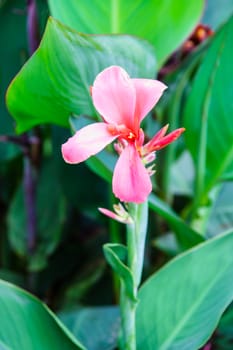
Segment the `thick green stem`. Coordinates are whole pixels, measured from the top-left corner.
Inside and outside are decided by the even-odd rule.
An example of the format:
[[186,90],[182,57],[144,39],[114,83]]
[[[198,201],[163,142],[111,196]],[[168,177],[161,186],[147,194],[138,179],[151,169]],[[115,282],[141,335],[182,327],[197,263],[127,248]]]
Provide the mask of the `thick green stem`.
[[144,251],[148,220],[148,203],[147,201],[141,204],[132,204],[134,203],[129,204],[129,213],[133,220],[133,224],[129,224],[127,227],[127,236],[128,258],[128,265],[131,270],[134,277],[136,289],[140,283],[141,279],[144,257]]
[[121,283],[120,304],[121,313],[122,335],[122,342],[121,346],[122,350],[136,350],[136,322],[135,324],[136,318],[136,309],[137,303],[129,298],[126,292],[125,286],[124,283]]
[[141,204],[129,204],[129,213],[133,220],[132,224],[127,225],[127,238],[128,260],[128,266],[132,274],[133,280],[133,288],[134,300],[126,293],[126,289],[123,280],[121,286],[121,308],[122,326],[122,330],[123,340],[122,349],[127,350],[136,350],[136,321],[137,293],[138,287],[140,283],[141,279],[143,265],[144,255],[144,251],[147,228],[148,216],[148,204],[149,203],[145,202]]

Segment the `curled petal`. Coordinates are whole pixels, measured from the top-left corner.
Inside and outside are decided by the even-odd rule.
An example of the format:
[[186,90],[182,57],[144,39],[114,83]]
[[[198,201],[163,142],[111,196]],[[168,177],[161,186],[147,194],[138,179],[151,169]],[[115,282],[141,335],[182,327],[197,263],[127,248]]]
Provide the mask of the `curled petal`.
[[132,81],[136,90],[136,105],[135,116],[137,117],[138,127],[143,119],[151,110],[153,108],[160,98],[163,92],[167,87],[166,85],[161,82],[157,80],[145,79],[132,79]]
[[128,128],[132,128],[133,124],[134,114],[135,109],[136,97],[135,89],[131,80],[125,70],[118,66],[111,66],[98,74],[94,82],[92,89],[92,96],[94,105],[97,110],[103,117],[105,121],[112,124],[123,125],[127,126]]
[[145,201],[152,190],[152,186],[150,178],[148,173],[142,162],[142,161],[134,145],[129,144],[122,152],[116,165],[114,170],[113,179],[113,191],[115,195],[119,199],[124,202],[128,202],[141,203]]
[[154,135],[152,141],[153,139],[153,143],[157,142],[158,141],[163,138],[167,131],[169,126],[169,124],[167,124],[163,127]]
[[105,123],[94,123],[83,128],[76,132],[75,135],[68,139],[68,141],[62,145],[62,153],[64,160],[68,163],[74,163],[72,164],[83,162],[91,156],[99,152],[103,149],[117,137],[117,135],[112,135],[108,130],[108,125]]
[[109,210],[104,208],[98,208],[101,213],[119,222],[126,224],[131,224],[133,223],[133,219],[131,218],[129,214],[120,203],[119,204],[114,206],[114,208],[115,212]]
[[185,130],[185,128],[180,128],[173,131],[167,135],[166,136],[162,136],[164,135],[163,131],[164,129],[166,133],[166,126],[160,130],[143,148],[144,148],[143,153],[145,154],[159,150],[165,147],[169,144],[176,140]]

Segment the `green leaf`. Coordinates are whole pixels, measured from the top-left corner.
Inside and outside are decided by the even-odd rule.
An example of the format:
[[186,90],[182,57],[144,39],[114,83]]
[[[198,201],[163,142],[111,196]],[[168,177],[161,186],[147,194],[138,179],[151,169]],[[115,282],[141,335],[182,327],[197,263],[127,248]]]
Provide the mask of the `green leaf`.
[[[183,122],[181,119],[181,115],[183,114],[184,102],[187,98],[192,84],[193,77],[206,51],[208,44],[208,40],[207,40],[190,54],[185,60],[181,62],[177,69],[165,77],[165,82],[168,86],[168,90],[164,97],[160,102],[160,107],[162,110],[162,119],[164,124],[164,116],[168,116],[166,120],[169,124],[170,130],[174,130],[183,126]],[[172,193],[182,192],[186,194],[193,194],[193,181],[194,169],[190,155],[185,145],[181,140],[183,140],[183,136],[176,141],[168,146],[162,153],[163,158],[162,165],[163,174],[162,174],[161,179],[162,189],[164,197],[168,199],[168,201],[172,202]],[[184,157],[181,158],[181,161],[176,162],[177,156],[177,150],[179,146],[179,152],[183,150]]]
[[50,9],[53,16],[69,26],[81,32],[97,34],[110,33],[125,33],[134,35],[146,39],[155,46],[156,56],[160,65],[183,41],[192,31],[200,19],[204,6],[204,0],[192,0],[188,2],[184,0],[175,1],[171,0],[146,0],[128,1],[122,0],[103,1],[93,0],[92,2],[71,0],[68,2],[65,0],[49,0]]
[[202,20],[202,23],[207,25],[214,29],[215,30],[226,21],[233,12],[233,4],[232,0],[208,0],[207,2],[206,0],[206,5],[204,13]]
[[92,116],[96,115],[89,90],[97,74],[106,67],[116,64],[125,68],[132,77],[151,78],[155,76],[156,64],[152,46],[143,40],[125,35],[119,36],[93,36],[81,34],[71,30],[50,17],[40,47],[24,66],[9,87],[7,97],[7,104],[10,112],[17,122],[17,132],[23,132],[36,125],[43,123],[52,123],[63,126],[68,126],[69,117],[73,114],[77,115],[84,114]]
[[128,296],[134,301],[135,301],[133,277],[129,268],[125,265],[125,261],[127,260],[128,253],[127,249],[124,245],[115,243],[108,243],[103,246],[104,254],[106,259],[110,265],[116,273],[121,279],[125,286]]
[[153,194],[149,195],[149,204],[150,208],[163,217],[167,221],[169,225],[174,231],[176,235],[179,244],[182,250],[184,250],[196,245],[204,241],[204,238],[187,225],[166,203]]
[[217,349],[226,350],[231,350],[232,346],[233,336],[233,305],[231,304],[224,313],[220,321],[219,325],[217,329],[216,336],[214,340]]
[[[46,263],[46,257],[52,253],[60,241],[61,232],[65,217],[65,204],[56,170],[52,161],[47,159],[43,166],[39,179],[36,198],[37,220],[37,245],[36,252],[30,263],[30,268],[33,270],[38,270],[43,268]],[[27,245],[27,229],[26,214],[24,200],[24,194],[23,187],[20,186],[11,203],[7,218],[9,230],[9,239],[12,246],[19,255],[27,256],[28,252]]]
[[233,126],[231,118],[233,111],[233,102],[232,83],[233,67],[229,61],[229,55],[231,54],[233,37],[233,16],[220,31],[214,36],[211,44],[197,72],[194,80],[192,89],[189,94],[184,111],[184,126],[186,130],[185,136],[187,145],[191,153],[194,160],[196,171],[196,190],[195,188],[196,201],[200,203],[204,200],[209,190],[223,177],[227,174],[232,173],[233,155],[233,146],[232,142],[233,134]]
[[26,350],[49,350],[54,349],[59,350],[74,350],[81,349],[85,350],[85,347],[81,345],[46,306],[37,299],[28,293],[17,287],[4,281],[0,281],[0,318],[5,322],[1,322],[0,333],[0,341],[12,350],[17,350],[21,349]]
[[1,341],[0,342],[0,350],[13,350],[6,345],[6,344]]
[[223,312],[233,299],[233,284],[232,280],[233,272],[233,256],[232,252],[233,238],[233,231],[232,231],[206,242],[183,254],[173,260],[152,276],[144,283],[139,292],[139,302],[137,312],[137,341],[138,349],[149,350],[159,349],[162,350],[197,350],[206,342],[213,332],[216,327]]
[[62,321],[73,334],[85,345],[87,349],[96,350],[112,350],[116,348],[120,324],[119,308],[115,306],[108,306],[104,307],[88,307],[79,309],[74,311],[62,312],[59,316]]
[[181,252],[180,251],[179,245],[175,236],[173,233],[166,233],[153,240],[152,244],[159,249],[169,255],[174,256]]
[[[80,302],[81,304],[88,293],[92,290],[95,294],[96,289],[95,288],[98,283],[101,279],[106,271],[106,264],[104,260],[100,261],[96,259],[89,259],[83,267],[82,265],[79,271],[77,271],[77,276],[69,285],[65,290],[62,304],[60,301],[60,308],[70,310],[77,308],[77,304]],[[73,255],[69,254],[68,258],[75,260],[75,255],[73,251]],[[101,298],[103,294],[100,289]],[[80,329],[80,333],[84,330]],[[76,254],[81,255],[80,252]],[[83,250],[82,246],[80,250]],[[87,251],[90,252],[90,249]],[[65,258],[62,260],[65,261]]]
[[222,185],[219,191],[218,195],[213,204],[212,210],[208,220],[207,229],[207,234],[206,232],[207,237],[212,237],[232,228],[233,230],[233,205],[232,201],[233,195],[233,182],[226,182],[222,184]]
[[[2,162],[10,160],[20,154],[20,150],[18,146],[12,143],[3,141],[3,143],[0,139],[0,161]],[[5,138],[5,136],[2,137]]]
[[21,287],[22,285],[22,288],[25,284],[25,281],[23,276],[14,272],[11,270],[5,268],[1,268],[0,271],[0,280],[3,280],[11,283]]
[[177,195],[183,195],[191,197],[195,194],[193,194],[194,172],[194,168],[191,156],[189,155],[191,154],[186,151],[182,153],[180,157],[171,164],[170,165],[170,177],[171,181],[169,183],[169,192],[174,194]]

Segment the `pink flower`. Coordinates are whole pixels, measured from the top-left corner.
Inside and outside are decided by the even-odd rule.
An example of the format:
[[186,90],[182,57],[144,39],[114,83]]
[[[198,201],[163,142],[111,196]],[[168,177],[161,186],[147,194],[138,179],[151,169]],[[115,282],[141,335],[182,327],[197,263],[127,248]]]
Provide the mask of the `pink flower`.
[[151,110],[157,102],[166,88],[165,85],[157,80],[143,79],[131,79],[128,75],[125,70],[118,66],[111,66],[97,75],[92,88],[92,94],[93,104],[102,117],[103,122],[94,123],[83,128],[75,133],[66,143],[62,145],[62,153],[65,161],[69,163],[79,163],[94,155],[100,151],[117,138],[118,142],[115,148],[119,154],[119,158],[116,164],[113,175],[113,192],[117,198],[124,202],[129,202],[140,203],[145,201],[152,190],[152,186],[150,178],[151,170],[145,167],[155,158],[155,151],[165,146],[176,139],[184,130],[182,127],[165,136],[167,126],[161,129],[148,143],[143,146],[144,140],[144,134],[140,124],[144,118]]

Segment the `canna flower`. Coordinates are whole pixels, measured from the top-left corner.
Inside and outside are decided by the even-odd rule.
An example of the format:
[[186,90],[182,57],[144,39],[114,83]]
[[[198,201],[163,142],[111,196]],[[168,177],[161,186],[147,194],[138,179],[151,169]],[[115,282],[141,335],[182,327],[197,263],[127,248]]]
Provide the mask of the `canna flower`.
[[64,159],[67,163],[76,164],[84,161],[99,152],[112,142],[118,140],[114,147],[119,154],[119,158],[114,169],[112,185],[115,196],[124,202],[128,202],[141,203],[145,201],[152,190],[152,184],[149,176],[153,173],[153,167],[146,166],[155,159],[155,151],[159,150],[178,138],[185,128],[180,128],[165,136],[168,126],[163,127],[149,142],[144,145],[144,133],[140,126],[141,122],[159,100],[166,87],[163,83],[157,80],[143,79],[131,79],[128,75],[125,70],[118,66],[111,66],[98,74],[91,89],[92,97],[94,106],[101,116],[103,121],[91,124],[77,131],[66,143],[62,145],[62,154]]

